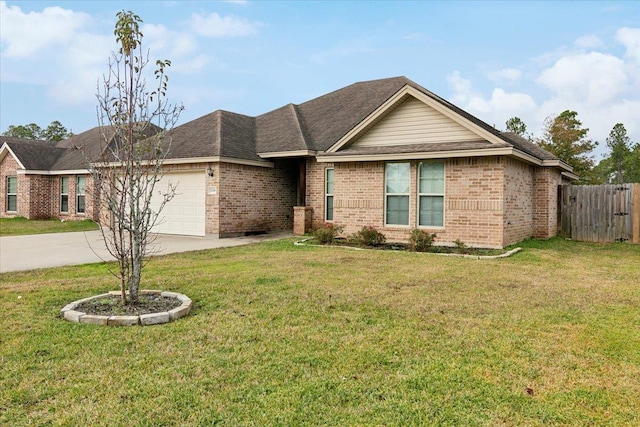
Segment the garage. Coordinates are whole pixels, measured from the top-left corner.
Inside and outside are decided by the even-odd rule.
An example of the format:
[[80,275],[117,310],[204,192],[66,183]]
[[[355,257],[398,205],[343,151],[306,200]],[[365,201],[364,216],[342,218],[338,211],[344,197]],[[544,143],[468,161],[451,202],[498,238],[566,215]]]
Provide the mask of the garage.
[[152,231],[157,233],[199,236],[205,236],[205,171],[196,172],[170,173],[164,175],[156,185],[154,191],[156,197],[152,197],[151,206],[156,212],[162,200],[160,195],[167,192],[170,184],[175,186],[175,196],[165,206],[161,212],[158,222]]

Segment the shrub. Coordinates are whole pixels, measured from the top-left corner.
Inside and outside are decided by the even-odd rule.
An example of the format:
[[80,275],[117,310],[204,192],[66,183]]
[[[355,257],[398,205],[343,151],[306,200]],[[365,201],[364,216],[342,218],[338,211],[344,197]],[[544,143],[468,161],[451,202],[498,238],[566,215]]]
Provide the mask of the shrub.
[[424,252],[429,250],[433,244],[436,234],[434,233],[428,233],[423,230],[419,229],[414,229],[411,231],[411,235],[409,239],[409,244],[411,251]]
[[330,223],[327,223],[323,226],[318,228],[313,231],[313,236],[319,243],[324,244],[331,244],[339,234],[343,232],[343,227],[341,226]]
[[461,240],[460,239],[456,239],[454,242],[456,249],[459,253],[466,253],[468,252],[467,248],[468,249],[467,245]]
[[349,238],[350,242],[357,244],[360,246],[378,246],[384,244],[386,241],[386,236],[382,233],[377,230],[372,226],[365,226],[359,231],[353,234]]

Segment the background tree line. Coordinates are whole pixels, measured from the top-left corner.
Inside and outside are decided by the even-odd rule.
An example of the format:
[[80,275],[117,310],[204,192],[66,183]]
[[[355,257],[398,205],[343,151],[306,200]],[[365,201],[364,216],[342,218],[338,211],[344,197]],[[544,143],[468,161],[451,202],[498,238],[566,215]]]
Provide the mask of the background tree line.
[[534,138],[527,130],[526,124],[519,117],[513,117],[506,122],[506,130],[517,134],[532,141],[573,167],[574,173],[580,177],[580,183],[585,184],[619,183],[628,182],[640,182],[640,143],[633,143],[622,123],[617,123],[612,129],[605,142],[608,152],[596,165],[592,152],[599,143],[587,138],[588,128],[583,128],[581,121],[577,118],[578,112],[567,110],[554,117],[550,117],[545,120],[542,138]]
[[66,128],[58,121],[54,119],[46,128],[42,128],[35,123],[32,123],[24,125],[10,125],[6,131],[1,135],[12,137],[37,140],[60,141],[68,138],[74,134]]

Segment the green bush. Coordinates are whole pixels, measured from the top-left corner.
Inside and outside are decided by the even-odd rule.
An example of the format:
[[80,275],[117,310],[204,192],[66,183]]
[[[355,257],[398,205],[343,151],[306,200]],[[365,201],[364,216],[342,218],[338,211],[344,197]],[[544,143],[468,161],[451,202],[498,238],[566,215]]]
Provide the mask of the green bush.
[[318,228],[313,231],[313,235],[316,240],[321,244],[331,244],[339,234],[343,232],[343,227],[341,226],[330,223],[327,223],[323,226]]
[[456,239],[454,242],[456,249],[459,253],[466,253],[468,252],[468,248],[466,244],[461,240],[460,239]]
[[411,231],[411,235],[409,239],[409,245],[412,251],[423,252],[428,251],[432,247],[436,234],[434,233],[428,233],[423,230],[419,229],[414,229]]
[[386,236],[382,233],[377,230],[372,226],[365,226],[359,231],[349,236],[349,241],[360,246],[378,246],[384,244],[386,241]]

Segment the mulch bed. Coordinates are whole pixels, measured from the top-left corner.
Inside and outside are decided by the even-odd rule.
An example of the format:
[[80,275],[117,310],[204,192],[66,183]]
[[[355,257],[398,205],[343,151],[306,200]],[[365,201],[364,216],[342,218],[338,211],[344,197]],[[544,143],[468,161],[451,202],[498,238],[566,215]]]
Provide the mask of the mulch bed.
[[140,294],[137,304],[133,305],[127,304],[123,306],[120,296],[108,296],[84,302],[78,305],[75,310],[93,315],[110,316],[117,315],[121,316],[134,315],[141,315],[155,313],[167,312],[178,307],[182,304],[178,299],[159,295],[149,294]]
[[[482,248],[474,248],[466,247],[462,248],[443,246],[433,246],[424,252],[433,253],[458,254],[480,256],[500,255],[506,252],[506,250]],[[369,249],[399,251],[411,251],[409,244],[401,243],[390,242],[374,246],[360,246],[349,243],[346,239],[340,238],[336,238],[332,244],[324,245],[327,246],[338,246],[355,247]],[[313,239],[307,243],[321,245],[317,240]]]

